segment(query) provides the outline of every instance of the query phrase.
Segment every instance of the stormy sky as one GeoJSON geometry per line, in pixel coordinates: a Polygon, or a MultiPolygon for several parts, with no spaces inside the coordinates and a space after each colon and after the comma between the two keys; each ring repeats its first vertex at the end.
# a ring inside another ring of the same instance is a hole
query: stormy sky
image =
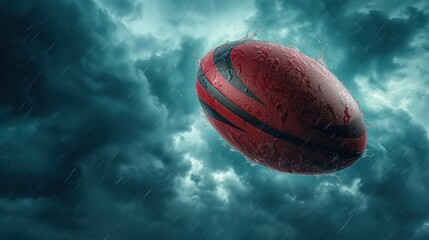
{"type": "Polygon", "coordinates": [[[424,0],[359,1],[325,0],[182,1],[108,0],[73,1],[69,0],[0,0],[0,239],[78,239],[410,239],[429,239],[429,70],[429,3],[424,0]],[[306,176],[282,174],[251,163],[221,139],[202,114],[195,92],[195,79],[198,60],[211,49],[227,41],[240,39],[255,32],[255,39],[272,41],[296,48],[314,58],[325,61],[328,67],[344,84],[360,104],[369,131],[367,150],[364,157],[351,167],[332,175],[306,176]]]}

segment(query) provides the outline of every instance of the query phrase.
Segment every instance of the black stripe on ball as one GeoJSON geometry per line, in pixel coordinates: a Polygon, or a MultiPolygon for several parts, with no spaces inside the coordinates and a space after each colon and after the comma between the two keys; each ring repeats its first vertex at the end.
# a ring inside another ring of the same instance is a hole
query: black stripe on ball
{"type": "Polygon", "coordinates": [[[231,57],[231,52],[233,48],[239,45],[247,42],[251,42],[251,40],[241,40],[239,41],[235,41],[226,43],[218,47],[214,50],[213,57],[214,62],[217,69],[220,74],[237,89],[244,94],[258,102],[265,105],[254,93],[250,91],[243,81],[238,75],[232,64],[231,57]]]}
{"type": "Polygon", "coordinates": [[[206,103],[201,99],[199,98],[200,103],[202,107],[202,108],[206,115],[223,123],[237,129],[241,131],[242,131],[246,132],[228,120],[224,117],[218,112],[213,108],[206,103]]]}

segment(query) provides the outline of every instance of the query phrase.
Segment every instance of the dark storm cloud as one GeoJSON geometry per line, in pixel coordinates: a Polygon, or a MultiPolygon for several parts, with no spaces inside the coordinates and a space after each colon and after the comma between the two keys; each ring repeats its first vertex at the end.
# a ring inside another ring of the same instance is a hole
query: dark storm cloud
{"type": "MultiPolygon", "coordinates": [[[[2,163],[7,164],[13,161],[22,164],[22,168],[16,168],[19,178],[10,176],[4,181],[2,191],[4,196],[51,194],[57,195],[79,175],[79,171],[74,171],[76,161],[70,161],[69,157],[74,158],[83,151],[98,146],[104,139],[88,136],[91,144],[81,145],[80,136],[91,132],[82,116],[91,111],[88,95],[78,93],[92,90],[85,83],[88,79],[79,76],[81,72],[80,63],[81,57],[99,41],[96,34],[107,34],[113,30],[114,26],[105,21],[103,13],[99,18],[91,19],[92,15],[82,16],[81,8],[96,10],[91,6],[72,5],[67,9],[62,4],[45,2],[31,5],[25,8],[20,7],[25,3],[19,1],[15,4],[1,4],[2,14],[1,28],[5,34],[1,41],[1,48],[5,50],[1,60],[2,86],[1,90],[3,115],[2,142],[2,163]],[[41,166],[35,173],[32,164],[41,166]],[[42,16],[40,12],[46,12],[46,16],[42,16]],[[87,27],[91,22],[93,29],[87,27]],[[94,31],[94,36],[90,31],[94,31]]],[[[2,168],[4,175],[15,171],[8,169],[2,168]]],[[[11,169],[18,165],[10,165],[11,169]]]]}
{"type": "Polygon", "coordinates": [[[211,21],[216,19],[209,19],[213,17],[217,18],[226,14],[237,13],[236,9],[243,6],[243,3],[226,0],[212,1],[201,2],[197,2],[190,0],[177,1],[171,0],[165,0],[159,2],[159,6],[165,14],[164,16],[171,25],[177,26],[185,24],[196,24],[196,22],[190,22],[189,19],[183,22],[187,16],[192,15],[191,19],[194,21],[197,19],[201,21],[211,21]]]}
{"type": "Polygon", "coordinates": [[[192,119],[185,117],[195,111],[196,107],[195,102],[194,82],[189,79],[194,79],[196,72],[197,60],[196,55],[202,50],[202,44],[201,40],[190,38],[186,38],[181,43],[178,49],[167,52],[162,55],[153,55],[147,59],[137,61],[135,65],[137,69],[141,70],[147,78],[149,85],[150,91],[160,104],[167,108],[169,115],[170,122],[169,126],[173,126],[177,125],[182,130],[189,127],[192,119]]]}
{"type": "MultiPolygon", "coordinates": [[[[417,54],[417,50],[410,46],[411,41],[414,36],[424,29],[429,19],[427,15],[429,14],[410,6],[403,11],[405,16],[397,17],[390,17],[385,13],[378,11],[372,11],[362,14],[357,13],[348,19],[338,19],[334,17],[328,21],[328,26],[335,26],[335,22],[339,22],[344,23],[330,33],[346,40],[342,44],[350,47],[346,48],[348,62],[338,68],[343,68],[342,72],[356,72],[362,74],[366,74],[370,71],[374,70],[381,75],[395,69],[398,65],[394,63],[394,57],[400,57],[407,55],[417,54]]],[[[337,37],[336,42],[342,42],[337,37]]]]}
{"type": "Polygon", "coordinates": [[[101,3],[103,7],[107,8],[116,15],[120,17],[141,17],[141,15],[143,8],[143,4],[136,1],[128,0],[100,0],[100,4],[101,3]]]}
{"type": "MultiPolygon", "coordinates": [[[[1,207],[1,239],[8,239],[95,239],[107,237],[110,225],[126,220],[121,209],[131,201],[136,205],[136,211],[142,214],[140,224],[148,226],[158,218],[162,219],[166,201],[176,195],[174,188],[175,177],[190,167],[181,161],[181,155],[174,153],[171,134],[176,130],[169,126],[166,109],[153,104],[158,100],[151,95],[146,77],[128,57],[128,47],[116,41],[114,37],[118,27],[104,10],[98,8],[93,2],[75,3],[64,1],[16,1],[12,3],[1,3],[1,29],[3,33],[0,41],[1,57],[1,87],[0,91],[1,119],[0,159],[2,179],[0,183],[1,207]],[[119,216],[123,219],[117,222],[109,220],[119,216]],[[101,202],[110,203],[110,206],[97,206],[101,202]]],[[[164,61],[166,65],[177,64],[181,67],[185,66],[184,59],[192,57],[183,55],[181,59],[164,61]]],[[[177,118],[182,121],[191,111],[183,107],[181,115],[176,109],[177,118]]],[[[126,233],[128,229],[119,227],[112,235],[120,239],[122,229],[126,233]]],[[[141,226],[135,225],[134,234],[142,233],[141,226]]]]}
{"type": "MultiPolygon", "coordinates": [[[[368,155],[353,166],[333,176],[305,177],[276,173],[259,166],[251,166],[239,153],[233,152],[210,126],[202,127],[199,122],[202,118],[194,91],[196,60],[214,46],[207,46],[208,38],[197,38],[174,33],[174,40],[150,34],[131,36],[126,42],[118,40],[117,35],[124,33],[124,23],[116,23],[117,19],[145,18],[140,13],[149,6],[132,1],[88,1],[84,3],[65,1],[19,1],[0,3],[0,28],[3,33],[0,39],[0,239],[364,239],[427,239],[429,232],[428,200],[429,190],[429,142],[426,131],[405,112],[384,107],[377,110],[361,105],[370,124],[368,155]]],[[[414,53],[409,41],[427,25],[427,11],[413,5],[385,6],[389,10],[399,9],[402,15],[392,16],[379,8],[357,11],[351,1],[287,1],[275,3],[257,1],[255,16],[248,21],[251,30],[262,24],[259,38],[275,40],[278,27],[290,27],[290,35],[280,42],[292,41],[293,34],[307,41],[297,46],[310,52],[321,46],[311,39],[326,36],[323,41],[342,49],[346,59],[338,65],[344,67],[340,74],[351,78],[356,74],[365,74],[364,67],[371,67],[377,74],[388,74],[394,65],[392,59],[414,53]],[[355,69],[345,68],[350,63],[355,69]]],[[[168,24],[177,27],[202,18],[208,21],[235,14],[237,7],[225,1],[204,4],[180,1],[165,1],[158,3],[168,24]]]]}

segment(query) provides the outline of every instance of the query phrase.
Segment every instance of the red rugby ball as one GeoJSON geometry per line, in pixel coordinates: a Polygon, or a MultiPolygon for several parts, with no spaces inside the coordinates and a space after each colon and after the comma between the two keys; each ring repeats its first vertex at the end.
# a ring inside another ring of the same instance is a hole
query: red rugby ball
{"type": "Polygon", "coordinates": [[[251,40],[243,40],[226,43],[210,51],[202,60],[197,75],[196,86],[198,98],[209,121],[228,143],[248,158],[260,164],[282,172],[304,174],[320,174],[334,172],[345,168],[357,161],[364,151],[366,146],[367,133],[362,114],[356,101],[337,78],[325,67],[297,50],[274,43],[251,40]]]}

